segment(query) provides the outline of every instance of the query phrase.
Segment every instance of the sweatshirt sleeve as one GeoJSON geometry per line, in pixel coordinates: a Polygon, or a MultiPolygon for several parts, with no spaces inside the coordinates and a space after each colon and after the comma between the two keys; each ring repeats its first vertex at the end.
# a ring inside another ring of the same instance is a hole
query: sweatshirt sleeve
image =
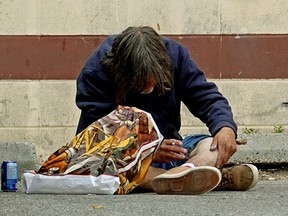
{"type": "Polygon", "coordinates": [[[116,108],[116,103],[110,88],[111,86],[104,76],[103,78],[102,72],[96,71],[90,69],[84,68],[79,76],[77,80],[76,104],[81,111],[80,119],[78,124],[77,133],[81,132],[84,129],[92,123],[102,117],[108,114],[116,108]]]}
{"type": "Polygon", "coordinates": [[[227,126],[233,129],[236,136],[237,132],[237,126],[234,120],[230,105],[227,100],[218,90],[217,86],[212,82],[208,82],[205,77],[202,71],[197,67],[195,63],[191,58],[187,49],[181,46],[180,46],[178,55],[178,74],[174,76],[178,77],[176,85],[179,85],[181,98],[183,102],[194,116],[199,118],[202,122],[206,124],[211,134],[214,135],[223,127],[227,126]]]}
{"type": "Polygon", "coordinates": [[[109,80],[108,77],[106,68],[102,65],[101,61],[106,52],[110,48],[109,44],[109,40],[105,40],[100,47],[96,49],[94,53],[89,57],[77,79],[76,104],[81,111],[81,114],[78,125],[77,132],[78,134],[80,132],[92,123],[102,117],[108,114],[112,111],[117,107],[114,95],[114,90],[113,86],[109,80]]]}

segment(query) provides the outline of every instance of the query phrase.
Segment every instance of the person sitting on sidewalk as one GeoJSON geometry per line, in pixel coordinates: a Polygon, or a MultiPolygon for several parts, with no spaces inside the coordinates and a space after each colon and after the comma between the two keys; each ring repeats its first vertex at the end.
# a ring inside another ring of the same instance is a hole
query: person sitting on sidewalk
{"type": "Polygon", "coordinates": [[[151,191],[162,194],[201,194],[215,189],[242,190],[248,190],[256,185],[258,178],[258,169],[252,164],[243,164],[228,168],[222,168],[225,164],[237,150],[236,143],[237,126],[234,120],[230,105],[227,100],[218,90],[215,84],[207,81],[205,76],[190,57],[188,49],[173,40],[159,35],[153,28],[147,26],[129,27],[119,34],[108,36],[89,58],[85,64],[77,80],[76,104],[82,110],[78,125],[77,134],[93,122],[109,113],[119,105],[132,106],[151,113],[160,131],[165,138],[154,154],[153,161],[144,179],[139,186],[142,190],[151,191]],[[181,125],[181,101],[185,104],[194,116],[206,124],[211,135],[199,134],[182,137],[179,133],[181,125]]]}

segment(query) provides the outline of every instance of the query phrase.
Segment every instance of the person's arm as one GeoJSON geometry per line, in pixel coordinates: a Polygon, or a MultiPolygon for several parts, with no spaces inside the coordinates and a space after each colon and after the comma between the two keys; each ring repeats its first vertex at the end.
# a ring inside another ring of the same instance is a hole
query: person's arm
{"type": "Polygon", "coordinates": [[[81,111],[81,115],[79,121],[77,130],[77,134],[80,132],[92,123],[102,117],[108,114],[112,111],[117,107],[114,97],[114,91],[113,87],[107,78],[107,77],[103,71],[97,71],[85,68],[84,68],[80,74],[77,80],[77,85],[76,104],[81,111]]]}
{"type": "Polygon", "coordinates": [[[220,128],[227,126],[232,128],[236,135],[237,127],[233,119],[233,115],[231,109],[227,100],[218,90],[217,86],[212,82],[208,82],[204,74],[196,65],[190,57],[186,50],[182,50],[183,59],[178,77],[178,85],[180,89],[181,93],[181,99],[191,112],[194,116],[198,117],[201,121],[205,123],[209,129],[210,133],[214,136],[218,132],[220,128]]]}
{"type": "Polygon", "coordinates": [[[207,81],[203,73],[196,65],[190,57],[187,50],[184,47],[181,51],[181,61],[182,59],[181,65],[178,81],[182,97],[181,99],[191,112],[195,116],[205,123],[209,129],[210,132],[214,138],[211,147],[212,151],[218,148],[219,152],[216,166],[219,167],[226,163],[229,159],[236,151],[236,146],[237,126],[234,120],[230,105],[227,100],[218,90],[217,86],[213,83],[207,81]]]}
{"type": "Polygon", "coordinates": [[[77,83],[76,104],[81,111],[81,115],[79,121],[77,130],[77,134],[83,130],[88,126],[95,121],[108,114],[112,111],[117,107],[115,100],[115,91],[111,82],[108,77],[107,69],[103,66],[102,61],[106,54],[111,48],[115,36],[112,35],[105,38],[103,42],[97,48],[87,60],[82,70],[77,79],[77,83]]]}

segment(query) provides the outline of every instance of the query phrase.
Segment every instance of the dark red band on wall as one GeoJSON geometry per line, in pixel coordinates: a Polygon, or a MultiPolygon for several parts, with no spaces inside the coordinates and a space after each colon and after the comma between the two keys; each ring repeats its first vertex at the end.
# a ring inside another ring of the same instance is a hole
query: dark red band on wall
{"type": "MultiPolygon", "coordinates": [[[[192,57],[204,72],[208,78],[243,79],[261,79],[288,78],[288,35],[242,35],[238,36],[232,35],[166,35],[176,40],[188,48],[192,57]]],[[[0,79],[29,79],[33,80],[46,79],[76,79],[84,63],[89,56],[106,36],[0,36],[0,79]]]]}

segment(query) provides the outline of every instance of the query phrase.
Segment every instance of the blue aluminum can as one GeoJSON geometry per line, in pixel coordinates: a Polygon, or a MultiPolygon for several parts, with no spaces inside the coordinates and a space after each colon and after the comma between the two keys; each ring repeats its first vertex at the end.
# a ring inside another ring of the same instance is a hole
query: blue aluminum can
{"type": "Polygon", "coordinates": [[[18,167],[16,162],[14,161],[5,161],[2,163],[1,170],[1,190],[5,192],[10,192],[17,191],[18,170],[18,167]]]}

